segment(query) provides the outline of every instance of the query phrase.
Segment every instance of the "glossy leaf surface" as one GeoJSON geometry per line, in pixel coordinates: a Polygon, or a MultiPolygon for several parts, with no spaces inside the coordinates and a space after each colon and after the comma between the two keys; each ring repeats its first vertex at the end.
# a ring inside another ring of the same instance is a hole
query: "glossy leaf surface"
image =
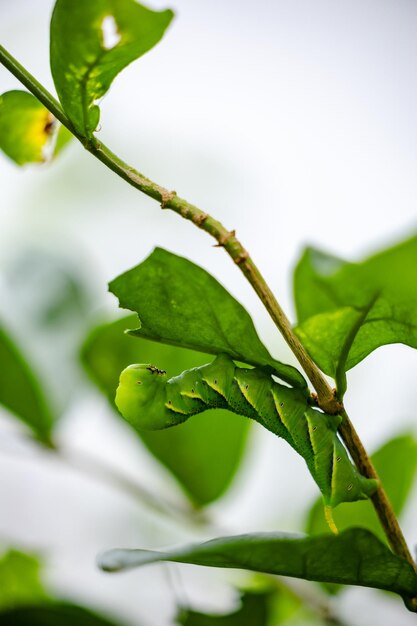
{"type": "Polygon", "coordinates": [[[211,354],[226,353],[233,359],[250,364],[273,368],[277,375],[294,386],[306,386],[302,376],[294,367],[283,364],[273,359],[259,338],[250,316],[241,304],[235,300],[223,286],[205,270],[186,259],[157,247],[144,262],[113,280],[110,284],[109,289],[119,300],[120,306],[138,313],[141,327],[131,333],[136,336],[211,354]]]}
{"type": "MultiPolygon", "coordinates": [[[[142,431],[139,435],[148,449],[176,478],[196,505],[204,505],[218,498],[228,487],[238,468],[244,452],[250,423],[243,418],[223,410],[211,410],[180,426],[162,431],[142,431]]],[[[137,321],[136,315],[115,322],[97,327],[91,334],[83,347],[82,356],[85,367],[94,381],[107,396],[115,411],[114,399],[120,373],[128,365],[135,362],[152,363],[167,371],[169,375],[175,375],[188,368],[201,365],[208,359],[200,353],[163,345],[141,339],[135,339],[125,334],[124,330],[137,321]]]]}
{"type": "Polygon", "coordinates": [[[381,252],[359,263],[349,263],[320,251],[310,248],[305,251],[295,271],[294,288],[298,320],[297,333],[312,357],[325,373],[338,380],[343,387],[343,374],[380,346],[392,343],[401,343],[417,348],[417,236],[381,252]]]}
{"type": "Polygon", "coordinates": [[[79,135],[89,138],[98,125],[100,113],[97,101],[106,93],[115,77],[129,64],[143,55],[158,43],[173,17],[173,13],[169,10],[158,12],[153,11],[132,0],[57,0],[51,20],[51,46],[50,53],[51,69],[58,95],[64,110],[79,135]]]}
{"type": "Polygon", "coordinates": [[[146,550],[112,550],[103,554],[99,559],[100,566],[107,571],[118,571],[162,561],[169,561],[224,568],[237,568],[318,581],[372,587],[392,591],[406,598],[415,597],[417,593],[417,577],[411,565],[393,554],[383,543],[367,530],[355,528],[347,530],[338,535],[310,537],[272,533],[257,534],[218,538],[200,545],[196,544],[162,552],[146,550]]]}

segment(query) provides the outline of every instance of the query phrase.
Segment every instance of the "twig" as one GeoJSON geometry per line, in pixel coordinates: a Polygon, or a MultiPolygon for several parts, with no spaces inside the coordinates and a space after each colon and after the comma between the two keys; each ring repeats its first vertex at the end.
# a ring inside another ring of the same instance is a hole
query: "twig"
{"type": "MultiPolygon", "coordinates": [[[[229,231],[217,220],[177,195],[175,191],[169,190],[155,183],[123,161],[93,136],[87,137],[80,136],[75,130],[56,99],[7,51],[0,45],[0,61],[27,87],[29,91],[39,99],[51,113],[77,137],[84,147],[116,174],[140,191],[158,201],[163,209],[171,209],[215,238],[218,246],[223,247],[248,280],[268,311],[271,317],[301,365],[316,391],[319,406],[328,413],[340,413],[343,417],[343,422],[340,427],[341,436],[354,461],[363,475],[368,478],[378,478],[377,473],[343,406],[319,369],[310,357],[294,332],[288,319],[265,280],[245,249],[236,237],[234,230],[229,231]]],[[[417,567],[410,553],[392,507],[381,484],[372,497],[372,501],[388,540],[394,553],[408,561],[417,572],[417,567]]],[[[417,598],[414,603],[417,609],[417,598]]]]}
{"type": "Polygon", "coordinates": [[[338,617],[334,612],[327,598],[324,593],[320,593],[317,586],[313,587],[309,586],[304,580],[290,579],[287,578],[283,579],[268,575],[267,579],[274,582],[277,589],[283,588],[285,592],[289,592],[294,598],[298,600],[307,608],[314,613],[328,626],[347,626],[347,624],[338,617]]]}
{"type": "Polygon", "coordinates": [[[58,447],[57,451],[58,457],[74,469],[80,472],[85,476],[98,480],[106,484],[110,484],[119,489],[141,504],[146,506],[158,514],[170,519],[173,518],[184,523],[203,524],[208,523],[204,515],[199,511],[194,511],[191,507],[187,508],[168,500],[157,497],[145,487],[122,472],[99,459],[90,455],[84,453],[79,450],[71,450],[58,447]]]}
{"type": "MultiPolygon", "coordinates": [[[[156,496],[137,481],[132,479],[119,469],[109,465],[105,462],[81,451],[63,447],[55,444],[52,448],[43,446],[37,449],[45,452],[83,474],[87,478],[98,481],[106,485],[112,485],[138,503],[147,507],[154,512],[171,520],[176,520],[184,523],[201,525],[211,522],[206,514],[200,511],[179,504],[156,496]]],[[[15,457],[19,454],[16,450],[6,449],[3,444],[0,448],[0,454],[7,454],[15,457]]],[[[20,436],[18,441],[33,443],[33,438],[20,436]]],[[[24,459],[33,458],[25,454],[24,459]]]]}

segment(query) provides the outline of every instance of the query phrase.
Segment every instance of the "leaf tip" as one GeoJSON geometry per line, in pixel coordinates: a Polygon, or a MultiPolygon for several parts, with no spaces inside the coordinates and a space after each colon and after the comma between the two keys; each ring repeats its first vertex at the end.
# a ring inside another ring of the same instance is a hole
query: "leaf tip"
{"type": "Polygon", "coordinates": [[[120,551],[117,548],[112,550],[104,551],[97,556],[96,563],[99,569],[106,572],[115,572],[121,570],[121,564],[119,556],[120,551]]]}

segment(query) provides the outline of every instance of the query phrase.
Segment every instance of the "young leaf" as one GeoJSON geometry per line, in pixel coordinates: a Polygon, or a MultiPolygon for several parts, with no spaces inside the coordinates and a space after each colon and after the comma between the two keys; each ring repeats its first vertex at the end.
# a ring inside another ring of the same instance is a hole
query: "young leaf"
{"type": "Polygon", "coordinates": [[[52,416],[38,381],[20,352],[6,332],[0,326],[0,403],[31,428],[39,440],[46,445],[51,445],[50,435],[53,421],[52,416]]]}
{"type": "Polygon", "coordinates": [[[304,253],[295,271],[294,288],[298,320],[297,333],[312,357],[325,373],[336,379],[344,392],[344,373],[361,361],[371,352],[380,346],[392,343],[403,343],[417,349],[417,236],[410,239],[358,263],[347,263],[328,254],[309,248],[304,253]]]}
{"type": "Polygon", "coordinates": [[[173,17],[171,10],[156,12],[146,8],[133,0],[57,0],[51,20],[51,32],[50,59],[52,73],[58,95],[64,110],[78,134],[84,137],[90,137],[98,125],[100,112],[97,102],[108,90],[114,78],[129,64],[143,55],[159,42],[173,17]]]}
{"type": "MultiPolygon", "coordinates": [[[[411,435],[406,434],[392,439],[383,445],[372,457],[373,462],[396,515],[400,515],[406,503],[417,472],[417,439],[411,435]]],[[[336,525],[339,530],[343,530],[349,527],[360,525],[376,534],[381,540],[386,540],[374,509],[370,500],[348,503],[343,503],[333,510],[333,514],[336,525]]],[[[318,499],[312,506],[309,512],[306,528],[306,532],[313,535],[329,532],[324,518],[322,501],[318,499]]]]}
{"type": "Polygon", "coordinates": [[[269,367],[281,378],[294,386],[305,387],[305,380],[297,369],[273,359],[258,337],[251,318],[241,304],[235,300],[223,286],[206,271],[188,260],[157,247],[144,262],[113,280],[109,286],[110,290],[119,300],[120,307],[134,311],[139,315],[140,328],[130,333],[135,336],[212,354],[226,353],[233,359],[254,365],[269,367]]]}
{"type": "Polygon", "coordinates": [[[37,558],[16,550],[9,550],[0,559],[0,611],[4,611],[11,608],[42,603],[49,599],[41,581],[40,574],[40,564],[37,558]]]}
{"type": "Polygon", "coordinates": [[[83,607],[66,603],[50,603],[49,605],[21,607],[3,612],[0,612],[0,626],[75,626],[118,626],[115,622],[109,620],[83,607]]]}
{"type": "Polygon", "coordinates": [[[32,95],[26,91],[13,90],[0,95],[0,147],[9,158],[19,165],[30,163],[41,163],[47,160],[48,152],[54,133],[54,116],[32,95]]]}
{"type": "Polygon", "coordinates": [[[211,615],[205,614],[191,610],[182,609],[176,619],[175,623],[179,626],[266,626],[270,623],[269,619],[271,611],[270,604],[271,591],[266,592],[246,592],[241,595],[241,607],[236,611],[226,615],[211,615]]]}
{"type": "Polygon", "coordinates": [[[266,533],[218,538],[202,544],[191,545],[163,552],[144,550],[112,550],[101,555],[99,562],[100,567],[106,571],[112,572],[162,561],[169,561],[224,568],[237,568],[318,581],[373,587],[394,592],[402,596],[406,602],[417,595],[417,577],[411,565],[406,561],[396,556],[370,532],[363,529],[349,529],[338,535],[311,537],[273,533],[266,533]]]}
{"type": "MultiPolygon", "coordinates": [[[[150,452],[175,476],[195,505],[200,506],[210,503],[221,496],[227,489],[240,465],[245,449],[249,427],[249,421],[223,410],[214,410],[201,415],[197,419],[189,421],[179,427],[156,432],[146,431],[136,432],[150,452]]],[[[131,316],[112,323],[99,326],[89,335],[82,349],[82,361],[87,371],[98,386],[106,395],[115,411],[114,399],[120,373],[126,366],[134,362],[145,362],[156,363],[173,375],[177,374],[186,369],[204,364],[206,359],[201,354],[170,346],[159,345],[143,339],[133,339],[124,333],[125,329],[137,322],[136,316],[131,316]]]]}

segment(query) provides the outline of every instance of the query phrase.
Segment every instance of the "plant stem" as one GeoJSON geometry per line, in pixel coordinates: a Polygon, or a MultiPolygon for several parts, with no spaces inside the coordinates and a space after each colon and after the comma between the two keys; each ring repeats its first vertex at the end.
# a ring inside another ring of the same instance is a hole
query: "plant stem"
{"type": "MultiPolygon", "coordinates": [[[[81,451],[67,448],[60,445],[46,446],[38,441],[30,437],[22,437],[21,441],[32,444],[35,442],[39,450],[49,453],[50,458],[55,458],[79,472],[86,477],[117,488],[119,492],[124,493],[136,502],[168,520],[200,526],[211,523],[209,517],[202,511],[194,509],[187,502],[181,503],[166,499],[157,497],[138,481],[131,478],[121,470],[96,457],[92,456],[81,451]]],[[[8,455],[15,457],[19,453],[2,445],[0,449],[0,455],[8,455]]],[[[2,435],[1,440],[3,445],[5,439],[2,435]]],[[[33,458],[25,454],[25,459],[33,458]]]]}
{"type": "Polygon", "coordinates": [[[328,412],[337,412],[340,407],[333,392],[293,331],[288,319],[265,280],[245,249],[236,237],[234,230],[229,231],[218,221],[208,214],[177,195],[175,191],[171,191],[154,183],[125,163],[105,146],[96,140],[93,145],[88,145],[87,149],[91,152],[101,161],[131,185],[160,202],[163,209],[171,209],[185,219],[189,220],[216,239],[218,247],[223,247],[248,280],[261,300],[286,341],[298,360],[317,392],[321,407],[328,412]]]}
{"type": "MultiPolygon", "coordinates": [[[[379,486],[377,490],[371,497],[372,502],[379,518],[390,545],[394,553],[408,561],[417,573],[417,565],[410,552],[390,502],[378,476],[374,466],[367,453],[358,434],[344,408],[339,414],[343,417],[343,421],[339,428],[339,431],[345,444],[360,472],[368,478],[373,478],[379,480],[379,486]]],[[[417,598],[415,605],[417,608],[417,598]]]]}
{"type": "MultiPolygon", "coordinates": [[[[217,246],[223,247],[247,279],[261,300],[317,392],[318,405],[326,412],[342,414],[343,420],[339,430],[345,444],[358,468],[365,477],[378,479],[377,473],[342,404],[322,373],[310,357],[292,329],[291,324],[262,275],[243,246],[236,237],[234,230],[229,231],[218,221],[205,212],[178,196],[175,191],[169,190],[155,183],[124,162],[108,148],[94,137],[82,137],[74,131],[71,123],[54,97],[21,65],[0,45],[0,61],[27,87],[29,91],[41,101],[50,112],[78,138],[85,148],[116,174],[140,191],[158,201],[163,209],[171,209],[209,234],[217,241],[217,246]]],[[[410,553],[392,507],[381,484],[371,499],[385,533],[394,553],[408,561],[417,572],[417,567],[410,553]]]]}
{"type": "Polygon", "coordinates": [[[141,504],[146,506],[151,510],[167,519],[180,521],[182,523],[203,525],[207,523],[207,521],[201,512],[196,512],[190,507],[181,506],[180,504],[157,497],[145,487],[122,472],[99,459],[88,454],[85,454],[79,450],[74,451],[59,447],[56,451],[60,459],[70,466],[84,475],[90,477],[106,484],[112,484],[141,504]]]}
{"type": "Polygon", "coordinates": [[[45,87],[38,82],[35,77],[28,72],[3,46],[0,46],[0,61],[31,93],[37,97],[40,102],[65,126],[74,134],[74,130],[72,124],[65,114],[60,104],[45,87]]]}

